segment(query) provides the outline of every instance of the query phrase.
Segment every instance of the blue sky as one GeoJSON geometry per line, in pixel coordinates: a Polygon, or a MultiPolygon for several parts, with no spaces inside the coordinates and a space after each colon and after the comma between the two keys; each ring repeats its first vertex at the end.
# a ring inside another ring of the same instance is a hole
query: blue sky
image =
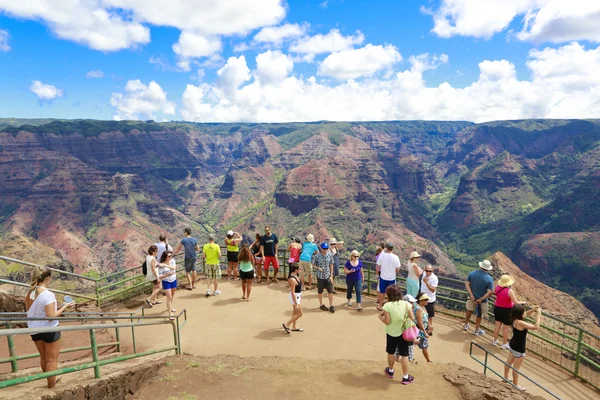
{"type": "Polygon", "coordinates": [[[264,0],[248,4],[240,0],[223,1],[209,9],[202,6],[215,3],[203,0],[88,0],[77,6],[42,0],[32,5],[0,0],[0,117],[32,117],[222,121],[304,121],[311,120],[464,119],[476,121],[516,118],[600,117],[600,79],[596,72],[600,66],[599,29],[600,6],[577,0],[561,5],[555,1],[523,0],[514,6],[500,0],[382,1],[336,0],[322,1],[264,0]],[[278,41],[277,33],[289,28],[294,33],[278,41]],[[85,76],[91,71],[100,71],[95,78],[85,76]],[[106,18],[98,16],[97,9],[104,10],[106,18]]]}

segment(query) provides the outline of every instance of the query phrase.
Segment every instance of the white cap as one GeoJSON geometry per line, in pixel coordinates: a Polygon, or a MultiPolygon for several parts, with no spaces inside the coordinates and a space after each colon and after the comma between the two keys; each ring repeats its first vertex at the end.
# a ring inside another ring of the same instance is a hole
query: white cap
{"type": "Polygon", "coordinates": [[[227,233],[227,235],[233,235],[234,233],[234,231],[233,230],[229,230],[227,233]]]}
{"type": "Polygon", "coordinates": [[[417,301],[412,295],[408,294],[403,297],[403,300],[408,302],[411,303],[415,303],[417,301]]]}

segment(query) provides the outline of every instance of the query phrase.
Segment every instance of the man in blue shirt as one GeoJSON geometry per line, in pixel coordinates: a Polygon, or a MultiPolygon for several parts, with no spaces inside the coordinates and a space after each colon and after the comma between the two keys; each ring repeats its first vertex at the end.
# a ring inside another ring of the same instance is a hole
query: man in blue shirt
{"type": "Polygon", "coordinates": [[[318,248],[314,241],[314,237],[312,234],[308,234],[302,247],[299,264],[301,268],[301,272],[303,281],[308,286],[305,286],[305,290],[312,290],[312,259],[314,255],[318,252],[318,248]],[[308,275],[308,280],[306,279],[306,275],[308,275]]]}
{"type": "Polygon", "coordinates": [[[473,312],[476,312],[476,324],[474,332],[476,336],[482,335],[486,332],[479,327],[483,316],[488,314],[488,299],[494,291],[494,283],[492,277],[487,273],[494,268],[488,260],[484,260],[483,262],[479,262],[480,269],[470,273],[465,284],[469,297],[466,303],[466,317],[463,329],[468,330],[470,326],[470,318],[473,312]]]}
{"type": "Polygon", "coordinates": [[[184,233],[185,237],[181,241],[179,245],[175,251],[175,255],[179,253],[182,247],[184,248],[184,265],[188,282],[188,286],[187,289],[190,290],[195,289],[195,283],[197,275],[196,270],[196,262],[197,254],[196,252],[200,250],[197,239],[191,236],[191,228],[185,228],[184,233]]]}

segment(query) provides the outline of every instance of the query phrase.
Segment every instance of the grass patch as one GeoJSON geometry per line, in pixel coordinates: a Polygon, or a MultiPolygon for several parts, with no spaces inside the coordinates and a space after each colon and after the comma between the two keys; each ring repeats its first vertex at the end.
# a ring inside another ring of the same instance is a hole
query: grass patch
{"type": "Polygon", "coordinates": [[[198,396],[193,394],[189,394],[185,392],[181,393],[183,394],[179,394],[175,396],[170,396],[169,395],[168,400],[197,400],[198,398],[198,396]]]}
{"type": "Polygon", "coordinates": [[[243,367],[235,371],[230,375],[237,377],[238,377],[243,373],[247,371],[248,369],[247,367],[243,367]]]}
{"type": "Polygon", "coordinates": [[[225,365],[221,364],[218,364],[207,368],[206,372],[209,373],[215,373],[217,374],[224,370],[226,368],[225,365]]]}
{"type": "Polygon", "coordinates": [[[170,361],[166,361],[168,362],[165,362],[165,366],[168,367],[170,367],[174,364],[170,361]]]}
{"type": "Polygon", "coordinates": [[[171,382],[173,382],[179,379],[178,375],[172,374],[161,378],[160,381],[171,382]]]}
{"type": "Polygon", "coordinates": [[[195,361],[190,361],[189,363],[188,361],[187,368],[196,368],[200,367],[200,363],[195,361]]]}

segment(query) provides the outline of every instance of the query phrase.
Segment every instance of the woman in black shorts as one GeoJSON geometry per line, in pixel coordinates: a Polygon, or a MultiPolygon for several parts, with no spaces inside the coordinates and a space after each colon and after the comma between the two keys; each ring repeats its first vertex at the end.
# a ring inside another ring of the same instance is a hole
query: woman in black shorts
{"type": "MultiPolygon", "coordinates": [[[[37,268],[32,272],[31,286],[25,298],[25,302],[28,318],[35,318],[58,317],[69,307],[75,304],[74,302],[64,304],[59,309],[54,293],[47,289],[51,281],[51,270],[47,268],[37,268]]],[[[60,332],[47,332],[31,335],[40,355],[41,369],[45,372],[53,371],[57,369],[61,335],[60,332]]],[[[60,323],[56,320],[32,320],[28,322],[28,328],[44,328],[57,327],[60,323]]],[[[47,378],[47,382],[48,388],[53,388],[58,380],[56,376],[47,378]]]]}
{"type": "Polygon", "coordinates": [[[297,320],[302,317],[303,313],[301,304],[302,294],[302,280],[299,274],[299,266],[297,263],[293,263],[290,267],[290,273],[288,279],[288,284],[290,289],[289,300],[293,307],[292,316],[286,326],[285,322],[282,326],[287,334],[294,332],[304,332],[302,328],[297,327],[297,320]]]}
{"type": "Polygon", "coordinates": [[[250,302],[250,297],[254,275],[254,269],[252,264],[253,257],[247,244],[244,244],[239,254],[238,259],[240,271],[240,276],[242,280],[242,290],[243,294],[242,299],[250,302]]]}
{"type": "Polygon", "coordinates": [[[496,300],[494,306],[494,314],[495,324],[492,345],[496,346],[498,343],[498,338],[501,326],[503,325],[503,343],[501,347],[504,350],[508,350],[509,328],[512,322],[512,309],[515,304],[525,304],[526,302],[517,300],[514,290],[512,289],[515,279],[509,275],[503,275],[499,281],[495,289],[496,300]]]}
{"type": "Polygon", "coordinates": [[[409,347],[411,343],[403,339],[403,331],[410,324],[409,321],[415,322],[415,318],[411,304],[403,300],[400,287],[396,285],[391,285],[386,288],[386,294],[388,301],[383,307],[379,318],[386,326],[386,350],[388,361],[388,366],[384,371],[388,378],[394,378],[394,366],[396,359],[396,351],[399,355],[403,373],[402,380],[403,385],[409,384],[414,381],[414,377],[408,374],[408,367],[409,347]]]}

